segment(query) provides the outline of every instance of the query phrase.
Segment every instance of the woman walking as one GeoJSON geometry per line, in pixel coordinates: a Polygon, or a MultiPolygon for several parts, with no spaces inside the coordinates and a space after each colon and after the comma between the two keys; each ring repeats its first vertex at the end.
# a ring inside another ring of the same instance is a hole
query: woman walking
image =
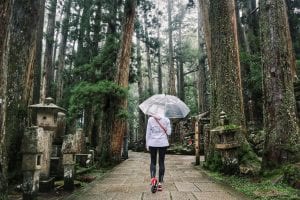
{"type": "Polygon", "coordinates": [[[165,170],[165,163],[164,165],[166,151],[168,146],[169,146],[168,137],[171,133],[171,128],[170,121],[169,119],[165,117],[151,116],[148,120],[146,134],[146,147],[150,152],[151,160],[150,167],[151,183],[156,180],[156,171],[157,155],[157,151],[159,155],[159,173],[158,186],[157,190],[162,192],[162,186],[165,170]]]}

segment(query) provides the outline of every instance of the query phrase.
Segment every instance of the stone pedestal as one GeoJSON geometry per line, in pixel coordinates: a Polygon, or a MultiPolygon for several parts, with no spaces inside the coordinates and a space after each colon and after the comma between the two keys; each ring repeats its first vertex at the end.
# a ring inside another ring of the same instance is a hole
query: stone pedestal
{"type": "Polygon", "coordinates": [[[64,176],[64,189],[68,191],[70,191],[74,190],[74,186],[75,172],[75,161],[74,154],[63,154],[63,158],[64,176]]]}
{"type": "Polygon", "coordinates": [[[29,171],[23,171],[23,182],[22,186],[23,194],[23,200],[33,200],[37,199],[37,195],[39,190],[39,177],[40,173],[39,170],[31,170],[29,171]]]}
{"type": "Polygon", "coordinates": [[[64,189],[70,191],[72,191],[74,188],[75,168],[76,159],[75,161],[76,147],[76,137],[77,136],[73,135],[68,134],[70,135],[65,135],[62,147],[63,160],[64,176],[64,189]]]}
{"type": "Polygon", "coordinates": [[[54,189],[54,181],[55,181],[54,177],[51,177],[46,179],[40,180],[39,185],[39,191],[41,192],[45,192],[45,193],[50,191],[54,189]]]}
{"type": "Polygon", "coordinates": [[[238,158],[237,151],[240,146],[239,142],[237,140],[237,134],[240,134],[240,127],[239,127],[235,125],[229,125],[227,119],[225,112],[221,112],[220,117],[220,126],[217,127],[211,130],[211,133],[216,136],[217,144],[216,142],[215,147],[220,153],[222,158],[223,168],[223,172],[227,173],[231,173],[235,171],[239,168],[239,162],[238,158]]]}
{"type": "Polygon", "coordinates": [[[41,167],[42,158],[43,144],[43,135],[44,133],[43,128],[35,127],[30,127],[25,130],[24,136],[22,141],[22,145],[21,149],[23,154],[22,164],[23,180],[22,188],[23,192],[23,200],[33,200],[37,198],[37,194],[39,190],[40,171],[41,167]]]}

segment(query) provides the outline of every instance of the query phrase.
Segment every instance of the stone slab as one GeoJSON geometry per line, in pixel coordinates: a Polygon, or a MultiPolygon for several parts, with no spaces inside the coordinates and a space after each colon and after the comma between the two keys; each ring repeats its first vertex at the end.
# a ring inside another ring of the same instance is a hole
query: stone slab
{"type": "Polygon", "coordinates": [[[200,191],[193,183],[185,182],[175,182],[176,188],[179,190],[177,191],[188,192],[200,191]]]}
{"type": "Polygon", "coordinates": [[[206,192],[222,191],[225,190],[219,185],[215,183],[195,183],[195,186],[201,190],[199,191],[206,192]]]}
{"type": "Polygon", "coordinates": [[[181,192],[177,191],[173,191],[172,190],[171,195],[172,200],[197,200],[192,193],[188,192],[181,192]]]}
{"type": "Polygon", "coordinates": [[[243,200],[241,199],[235,198],[235,197],[226,192],[193,192],[193,193],[197,199],[198,200],[243,200]]]}
{"type": "Polygon", "coordinates": [[[142,198],[142,200],[171,200],[170,192],[166,191],[159,192],[153,193],[149,190],[149,192],[144,192],[142,198]]]}

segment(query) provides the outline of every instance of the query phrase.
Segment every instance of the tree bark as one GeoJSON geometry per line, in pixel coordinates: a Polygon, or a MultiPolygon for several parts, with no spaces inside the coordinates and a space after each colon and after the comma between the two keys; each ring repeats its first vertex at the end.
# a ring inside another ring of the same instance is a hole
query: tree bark
{"type": "MultiPolygon", "coordinates": [[[[210,127],[213,129],[219,125],[219,118],[222,110],[226,113],[229,124],[237,126],[242,130],[235,135],[235,139],[240,146],[236,151],[238,156],[233,160],[238,159],[236,163],[229,161],[229,169],[224,168],[224,170],[231,170],[230,167],[236,167],[243,165],[251,169],[253,173],[258,173],[260,162],[246,140],[245,133],[245,122],[242,92],[240,68],[238,43],[237,34],[236,14],[235,9],[235,0],[226,0],[222,1],[216,0],[210,0],[210,15],[211,39],[211,98],[210,121],[210,127]],[[222,17],[219,16],[222,12],[222,17]]],[[[218,163],[220,163],[219,152],[215,150],[215,145],[218,139],[213,131],[211,131],[209,149],[206,161],[206,165],[208,168],[212,168],[216,166],[221,167],[218,163]]],[[[222,153],[225,163],[226,161],[226,154],[222,153]]]]}
{"type": "Polygon", "coordinates": [[[212,55],[211,48],[211,34],[210,19],[209,15],[210,1],[212,0],[198,0],[199,2],[199,6],[201,10],[203,21],[204,22],[203,25],[205,36],[206,47],[208,63],[209,67],[211,67],[211,53],[212,55]]]}
{"type": "MultiPolygon", "coordinates": [[[[141,38],[140,31],[140,27],[137,27],[136,30],[136,40],[137,62],[137,74],[138,88],[139,100],[139,104],[140,104],[144,101],[145,97],[144,98],[143,83],[142,64],[142,57],[141,53],[140,36],[141,38]]],[[[138,136],[137,140],[142,139],[144,142],[145,140],[145,133],[144,135],[145,127],[145,116],[143,112],[139,109],[138,120],[139,127],[138,132],[138,136]]],[[[137,18],[138,20],[138,17],[137,18]]]]}
{"type": "Polygon", "coordinates": [[[217,0],[210,0],[210,13],[211,41],[211,77],[212,81],[211,86],[212,99],[211,106],[211,127],[214,127],[218,125],[219,115],[222,110],[226,113],[230,122],[239,126],[245,127],[245,122],[243,104],[241,82],[239,54],[237,35],[237,28],[235,10],[235,0],[229,0],[219,1],[217,0]],[[223,13],[221,19],[220,17],[220,13],[223,13]]]}
{"type": "Polygon", "coordinates": [[[47,0],[41,0],[40,3],[39,13],[39,17],[37,33],[36,53],[36,57],[34,67],[35,68],[34,73],[34,80],[32,91],[32,97],[31,104],[36,104],[40,102],[41,80],[42,66],[42,62],[43,42],[43,32],[44,25],[45,5],[45,1],[47,0]]]}
{"type": "Polygon", "coordinates": [[[102,10],[102,0],[97,0],[95,4],[96,4],[97,8],[96,10],[95,17],[94,31],[94,35],[92,43],[92,47],[93,57],[98,55],[99,47],[99,43],[101,39],[100,36],[101,28],[102,10]]]}
{"type": "Polygon", "coordinates": [[[203,18],[201,15],[201,13],[200,6],[198,6],[198,48],[199,54],[198,63],[199,67],[197,79],[198,85],[197,83],[198,89],[198,109],[199,113],[207,112],[208,108],[207,89],[206,87],[207,83],[207,77],[206,68],[205,64],[206,54],[204,50],[204,39],[202,35],[203,35],[203,18]]]}
{"type": "Polygon", "coordinates": [[[5,137],[5,126],[4,128],[5,122],[5,112],[7,103],[6,99],[7,79],[7,54],[8,48],[7,44],[9,41],[8,34],[9,36],[9,21],[11,14],[11,0],[5,0],[0,3],[0,46],[0,94],[0,199],[7,199],[8,182],[7,179],[7,162],[6,158],[5,137]]]}
{"type": "Polygon", "coordinates": [[[43,100],[47,97],[54,97],[53,91],[52,87],[54,79],[54,65],[52,61],[53,61],[54,40],[55,22],[56,11],[57,5],[57,0],[52,0],[50,4],[50,6],[48,16],[48,21],[46,33],[46,42],[45,46],[44,63],[43,69],[42,84],[41,100],[43,103],[43,100]]]}
{"type": "Polygon", "coordinates": [[[159,46],[157,52],[158,50],[157,54],[158,64],[157,68],[158,72],[158,93],[161,94],[163,93],[162,80],[162,70],[161,55],[161,49],[160,34],[160,26],[157,26],[157,38],[159,42],[159,46]]]}
{"type": "Polygon", "coordinates": [[[58,65],[56,75],[56,103],[58,103],[61,101],[63,93],[63,78],[62,74],[65,66],[65,61],[66,51],[67,41],[69,29],[70,12],[72,1],[73,0],[66,0],[64,5],[65,15],[65,16],[62,23],[62,28],[61,41],[59,50],[58,61],[58,65]]]}
{"type": "Polygon", "coordinates": [[[149,95],[153,95],[153,84],[152,69],[151,65],[150,48],[150,44],[148,30],[147,16],[148,12],[146,9],[144,12],[144,18],[145,34],[145,39],[146,53],[147,63],[148,79],[148,85],[149,95]]]}
{"type": "MultiPolygon", "coordinates": [[[[117,72],[115,82],[120,86],[127,88],[128,86],[129,73],[129,69],[131,53],[132,39],[134,28],[135,11],[136,5],[136,0],[128,0],[125,2],[124,15],[125,15],[124,19],[122,35],[121,46],[118,56],[117,63],[117,72]]],[[[112,161],[119,162],[121,161],[121,151],[123,142],[123,138],[126,130],[126,120],[118,117],[116,112],[115,114],[115,120],[113,121],[113,125],[111,135],[112,135],[111,140],[111,155],[112,161]]],[[[124,110],[127,110],[127,96],[118,102],[120,104],[117,106],[124,110]]]]}
{"type": "Polygon", "coordinates": [[[7,102],[5,123],[6,143],[8,151],[8,159],[9,163],[8,168],[9,172],[13,172],[20,169],[20,150],[21,142],[25,126],[27,125],[27,107],[32,93],[34,70],[36,55],[36,45],[38,41],[37,35],[41,2],[36,0],[31,0],[29,1],[14,1],[12,8],[12,18],[11,18],[9,34],[8,55],[5,62],[7,62],[7,91],[6,89],[7,102]]]}
{"type": "Polygon", "coordinates": [[[296,121],[294,92],[293,87],[293,70],[295,66],[293,61],[289,27],[286,10],[286,5],[284,0],[275,0],[271,1],[265,0],[260,0],[260,7],[261,46],[262,54],[263,78],[264,113],[264,124],[266,135],[265,145],[262,165],[263,169],[273,169],[279,167],[283,162],[299,161],[299,148],[295,148],[299,145],[299,130],[296,121]],[[298,158],[294,157],[298,155],[298,158]]]}
{"type": "Polygon", "coordinates": [[[183,57],[182,40],[182,22],[184,15],[185,14],[181,14],[183,15],[180,20],[179,23],[179,29],[178,44],[179,48],[178,51],[179,53],[178,58],[179,64],[178,62],[179,70],[179,91],[178,89],[179,94],[179,98],[183,101],[185,101],[185,93],[184,76],[184,68],[183,57]]]}
{"type": "Polygon", "coordinates": [[[173,43],[173,39],[172,32],[173,34],[172,17],[172,0],[168,0],[168,24],[169,48],[168,46],[169,52],[168,58],[169,64],[169,71],[168,90],[168,94],[172,95],[176,95],[176,87],[175,83],[176,79],[175,77],[176,75],[176,71],[174,66],[174,62],[173,43]]]}

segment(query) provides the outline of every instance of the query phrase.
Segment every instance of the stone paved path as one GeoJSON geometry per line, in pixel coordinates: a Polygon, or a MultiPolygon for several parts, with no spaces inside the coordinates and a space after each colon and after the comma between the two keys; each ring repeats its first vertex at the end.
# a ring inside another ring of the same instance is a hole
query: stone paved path
{"type": "Polygon", "coordinates": [[[248,199],[226,187],[215,183],[204,175],[202,174],[200,170],[194,168],[193,164],[194,160],[194,156],[166,155],[166,170],[163,191],[157,192],[154,194],[150,192],[149,163],[149,154],[143,153],[129,152],[129,159],[114,168],[111,172],[107,173],[104,177],[91,183],[85,190],[72,195],[68,200],[156,200],[239,200],[248,199]]]}

